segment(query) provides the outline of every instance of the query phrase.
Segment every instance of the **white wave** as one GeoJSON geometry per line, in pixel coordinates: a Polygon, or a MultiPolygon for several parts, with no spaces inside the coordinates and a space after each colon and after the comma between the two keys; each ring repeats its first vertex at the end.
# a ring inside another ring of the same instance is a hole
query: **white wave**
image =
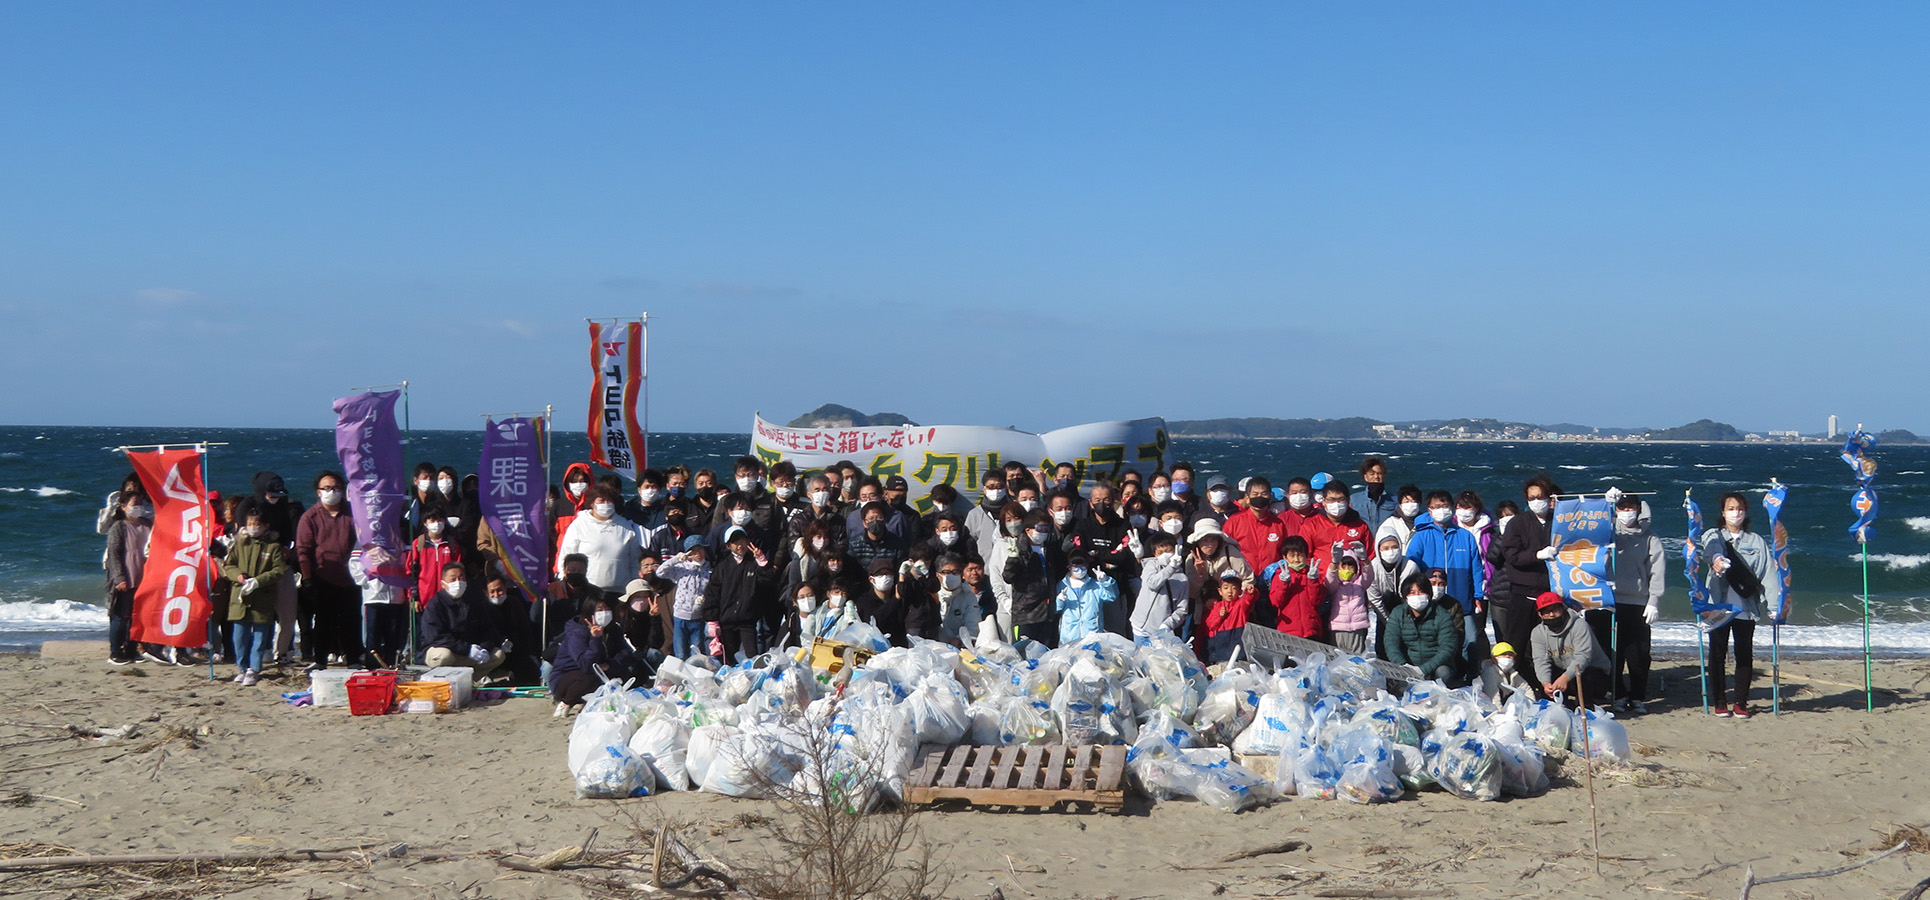
{"type": "Polygon", "coordinates": [[[1905,524],[1911,528],[1920,532],[1930,532],[1930,517],[1912,517],[1904,520],[1905,524]]]}
{"type": "MultiPolygon", "coordinates": [[[[1861,623],[1837,625],[1786,625],[1778,629],[1780,652],[1807,655],[1851,656],[1860,654],[1863,646],[1863,629],[1861,623]]],[[[1873,652],[1885,656],[1930,656],[1930,623],[1882,623],[1870,631],[1870,645],[1873,652]]],[[[1652,645],[1659,650],[1686,651],[1693,654],[1698,644],[1698,629],[1689,622],[1661,622],[1654,626],[1652,645]]],[[[1771,630],[1767,623],[1759,623],[1754,636],[1755,655],[1759,666],[1767,666],[1771,645],[1771,630]]]]}
{"type": "Polygon", "coordinates": [[[1590,468],[1590,466],[1584,465],[1570,465],[1565,464],[1563,465],[1557,466],[1562,469],[1582,471],[1590,468]]]}
{"type": "Polygon", "coordinates": [[[0,632],[65,631],[95,629],[105,629],[108,624],[108,612],[104,607],[62,599],[48,601],[22,601],[0,602],[0,632]]]}
{"type": "MultiPolygon", "coordinates": [[[[1887,568],[1893,571],[1916,569],[1930,562],[1930,554],[1907,555],[1903,554],[1876,554],[1869,557],[1871,561],[1880,563],[1887,568]]],[[[1847,559],[1860,562],[1862,558],[1860,554],[1850,554],[1847,559]]]]}
{"type": "Polygon", "coordinates": [[[1638,468],[1663,470],[1680,468],[1679,466],[1671,464],[1637,464],[1638,468]]]}
{"type": "Polygon", "coordinates": [[[1894,474],[1899,475],[1922,475],[1927,474],[1921,470],[1908,470],[1906,471],[1900,471],[1894,474]]]}
{"type": "Polygon", "coordinates": [[[42,498],[75,494],[79,492],[50,486],[42,486],[37,488],[11,487],[0,487],[0,492],[17,493],[30,492],[42,498]]]}

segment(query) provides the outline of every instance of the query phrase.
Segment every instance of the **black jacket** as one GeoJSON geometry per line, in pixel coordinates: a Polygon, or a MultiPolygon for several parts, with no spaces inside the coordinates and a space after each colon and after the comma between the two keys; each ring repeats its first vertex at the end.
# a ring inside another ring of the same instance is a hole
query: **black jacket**
{"type": "MultiPolygon", "coordinates": [[[[1092,559],[1093,563],[1122,585],[1138,576],[1140,569],[1137,558],[1131,551],[1127,536],[1131,528],[1130,523],[1121,517],[1113,516],[1106,522],[1101,522],[1095,512],[1080,519],[1062,545],[1067,554],[1084,553],[1092,559]]],[[[1121,596],[1121,602],[1130,604],[1133,598],[1121,596]]]]}
{"type": "Polygon", "coordinates": [[[746,627],[763,620],[776,608],[779,571],[773,562],[758,566],[755,556],[747,554],[740,562],[726,550],[717,560],[705,590],[702,618],[732,627],[746,627]]]}
{"type": "Polygon", "coordinates": [[[1027,539],[1022,538],[1014,545],[1018,552],[1003,563],[1003,575],[1012,593],[1012,620],[1015,625],[1029,625],[1051,621],[1054,617],[1054,596],[1057,584],[1066,576],[1067,557],[1058,544],[1049,540],[1043,548],[1043,559],[1027,539]]]}
{"type": "Polygon", "coordinates": [[[1502,554],[1513,604],[1528,601],[1549,590],[1549,578],[1546,561],[1536,555],[1550,544],[1550,524],[1543,522],[1533,514],[1525,511],[1512,518],[1501,540],[1502,554]]]}
{"type": "Polygon", "coordinates": [[[479,593],[466,592],[460,600],[440,591],[431,601],[422,617],[423,647],[440,648],[466,654],[471,643],[492,651],[502,644],[503,635],[498,627],[496,613],[479,593]]]}

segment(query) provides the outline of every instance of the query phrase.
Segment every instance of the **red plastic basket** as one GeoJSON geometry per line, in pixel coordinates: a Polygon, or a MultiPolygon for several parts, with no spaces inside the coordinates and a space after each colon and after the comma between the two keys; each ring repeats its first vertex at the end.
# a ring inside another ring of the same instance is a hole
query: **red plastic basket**
{"type": "Polygon", "coordinates": [[[353,676],[346,683],[350,713],[355,716],[386,715],[394,703],[395,686],[399,677],[393,671],[353,676]]]}

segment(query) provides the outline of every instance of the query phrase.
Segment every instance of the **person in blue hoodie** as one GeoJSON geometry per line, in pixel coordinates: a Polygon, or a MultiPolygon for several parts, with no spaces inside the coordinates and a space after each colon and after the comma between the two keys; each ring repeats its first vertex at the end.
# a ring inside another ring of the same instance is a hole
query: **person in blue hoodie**
{"type": "Polygon", "coordinates": [[[1483,561],[1475,534],[1454,522],[1454,499],[1446,490],[1428,492],[1428,518],[1424,521],[1417,519],[1417,526],[1404,555],[1424,570],[1438,568],[1444,571],[1446,579],[1446,594],[1459,602],[1462,616],[1469,616],[1480,610],[1485,587],[1483,561]]]}
{"type": "Polygon", "coordinates": [[[1054,606],[1059,615],[1059,646],[1067,646],[1097,632],[1103,631],[1106,605],[1118,602],[1118,584],[1114,579],[1092,566],[1090,557],[1080,553],[1069,557],[1066,577],[1059,583],[1054,606]]]}

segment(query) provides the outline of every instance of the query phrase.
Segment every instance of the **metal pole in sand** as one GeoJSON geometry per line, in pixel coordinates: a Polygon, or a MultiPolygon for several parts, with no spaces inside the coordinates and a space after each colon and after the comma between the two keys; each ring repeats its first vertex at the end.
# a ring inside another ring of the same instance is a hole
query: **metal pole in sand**
{"type": "Polygon", "coordinates": [[[1599,825],[1593,779],[1593,756],[1588,714],[1588,710],[1581,672],[1578,672],[1575,683],[1584,739],[1583,759],[1586,772],[1591,818],[1594,863],[1597,877],[1601,877],[1599,837],[1599,825]]]}
{"type": "Polygon", "coordinates": [[[1858,530],[1858,538],[1861,549],[1863,585],[1862,597],[1863,605],[1863,635],[1865,674],[1866,709],[1873,712],[1874,708],[1870,633],[1871,627],[1871,610],[1869,580],[1869,558],[1867,542],[1867,528],[1858,530]]]}
{"type": "MultiPolygon", "coordinates": [[[[219,635],[210,630],[209,634],[208,677],[211,682],[216,679],[214,660],[220,645],[219,635]]],[[[196,444],[200,456],[203,499],[205,503],[208,480],[207,443],[196,444]]],[[[208,595],[212,605],[212,583],[208,565],[203,565],[201,576],[203,593],[208,595]]],[[[204,534],[212,533],[204,530],[204,534]]]]}

